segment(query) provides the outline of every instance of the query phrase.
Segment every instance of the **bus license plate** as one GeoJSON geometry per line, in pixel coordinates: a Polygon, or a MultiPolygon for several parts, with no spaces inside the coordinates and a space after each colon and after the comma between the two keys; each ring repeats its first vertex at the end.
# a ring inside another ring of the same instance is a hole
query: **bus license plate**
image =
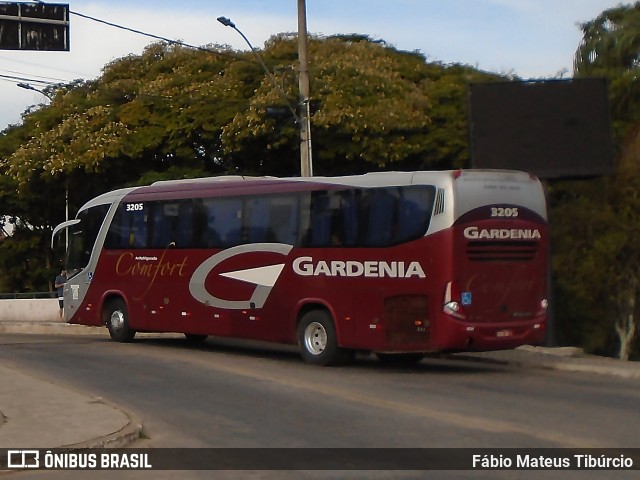
{"type": "Polygon", "coordinates": [[[513,336],[513,330],[507,330],[509,329],[505,330],[500,330],[496,332],[496,336],[499,338],[509,337],[513,336]]]}

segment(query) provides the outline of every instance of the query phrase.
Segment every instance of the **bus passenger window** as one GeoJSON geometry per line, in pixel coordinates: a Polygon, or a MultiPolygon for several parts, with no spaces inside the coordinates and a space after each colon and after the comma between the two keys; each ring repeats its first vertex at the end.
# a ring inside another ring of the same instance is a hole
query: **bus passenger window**
{"type": "Polygon", "coordinates": [[[150,213],[149,231],[150,237],[150,248],[164,248],[170,243],[170,231],[169,224],[164,221],[164,204],[159,202],[154,202],[149,205],[150,213]]]}
{"type": "Polygon", "coordinates": [[[268,241],[268,229],[270,220],[269,215],[269,204],[267,198],[251,198],[247,200],[249,210],[247,230],[249,243],[259,243],[268,241]]]}
{"type": "Polygon", "coordinates": [[[147,240],[147,213],[144,207],[137,210],[127,210],[127,204],[123,203],[119,207],[113,219],[109,229],[106,241],[107,248],[141,248],[146,246],[147,240]]]}
{"type": "Polygon", "coordinates": [[[341,230],[344,246],[356,246],[358,239],[358,201],[357,192],[354,190],[339,191],[340,201],[340,213],[341,221],[337,227],[342,229],[341,230]]]}
{"type": "Polygon", "coordinates": [[[204,199],[203,203],[206,213],[206,227],[202,243],[204,247],[211,248],[226,248],[241,244],[242,208],[242,200],[238,199],[220,198],[210,198],[204,199]]]}
{"type": "Polygon", "coordinates": [[[270,211],[269,215],[270,219],[269,231],[272,236],[272,241],[292,245],[296,244],[297,235],[298,213],[298,205],[297,196],[285,195],[287,196],[275,196],[270,198],[270,211]]]}
{"type": "Polygon", "coordinates": [[[399,243],[412,240],[424,235],[428,228],[430,222],[431,212],[435,196],[435,191],[434,187],[417,186],[401,188],[401,199],[398,206],[398,223],[397,234],[394,243],[399,243]]]}
{"type": "Polygon", "coordinates": [[[192,248],[206,248],[206,238],[208,225],[207,210],[202,199],[198,198],[193,200],[193,223],[192,230],[193,228],[192,248]]]}
{"type": "Polygon", "coordinates": [[[388,188],[379,188],[377,189],[372,189],[364,194],[366,195],[364,204],[367,224],[364,242],[364,246],[375,246],[380,247],[390,245],[394,230],[396,220],[395,216],[396,212],[397,199],[391,192],[396,189],[388,188]]]}
{"type": "Polygon", "coordinates": [[[132,248],[142,248],[146,246],[147,237],[146,233],[146,216],[143,212],[138,212],[131,215],[131,223],[129,237],[129,246],[132,248]]]}
{"type": "Polygon", "coordinates": [[[331,235],[331,213],[329,209],[329,196],[328,192],[313,192],[311,198],[311,216],[309,237],[305,243],[311,247],[321,247],[330,245],[331,235]]]}
{"type": "Polygon", "coordinates": [[[167,248],[171,243],[176,241],[174,233],[176,229],[175,224],[179,215],[179,205],[175,200],[168,202],[154,202],[150,207],[151,211],[151,224],[149,228],[151,235],[150,248],[167,248]]]}
{"type": "Polygon", "coordinates": [[[193,247],[194,237],[194,226],[193,217],[194,209],[192,200],[180,200],[178,207],[178,215],[172,239],[175,243],[175,246],[179,248],[188,248],[193,247]]]}
{"type": "Polygon", "coordinates": [[[149,248],[163,249],[172,246],[180,248],[189,248],[193,246],[194,236],[194,206],[192,200],[189,199],[185,200],[176,200],[157,202],[148,202],[149,218],[149,248]]]}
{"type": "Polygon", "coordinates": [[[358,239],[358,197],[355,190],[338,190],[334,191],[318,191],[311,194],[309,229],[302,242],[304,246],[311,247],[346,246],[356,246],[358,239]]]}

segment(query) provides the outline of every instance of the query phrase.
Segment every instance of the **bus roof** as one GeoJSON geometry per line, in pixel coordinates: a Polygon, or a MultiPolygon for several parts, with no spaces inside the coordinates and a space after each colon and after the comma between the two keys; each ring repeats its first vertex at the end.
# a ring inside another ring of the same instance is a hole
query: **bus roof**
{"type": "Polygon", "coordinates": [[[331,186],[338,188],[346,186],[355,187],[375,187],[431,184],[443,188],[450,186],[457,178],[464,179],[474,178],[481,182],[506,180],[521,183],[539,183],[535,177],[523,172],[504,170],[473,170],[390,172],[377,172],[358,175],[331,177],[287,177],[223,176],[159,181],[147,186],[123,188],[102,194],[86,203],[80,210],[103,204],[108,204],[119,201],[126,196],[133,201],[184,197],[187,192],[189,196],[209,196],[218,194],[223,195],[232,193],[253,194],[269,193],[273,191],[288,192],[321,189],[331,186]]]}

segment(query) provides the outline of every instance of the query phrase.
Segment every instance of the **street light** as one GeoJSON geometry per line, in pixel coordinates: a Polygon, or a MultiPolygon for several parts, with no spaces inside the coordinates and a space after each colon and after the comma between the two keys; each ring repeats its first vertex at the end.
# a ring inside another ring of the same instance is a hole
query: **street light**
{"type": "Polygon", "coordinates": [[[273,86],[278,92],[286,103],[297,122],[299,120],[296,111],[290,104],[286,96],[266,65],[259,53],[253,46],[246,36],[243,33],[229,18],[221,16],[217,18],[218,22],[225,26],[232,28],[241,35],[244,40],[250,48],[265,72],[273,86]]]}
{"type": "Polygon", "coordinates": [[[29,90],[35,91],[45,96],[50,100],[54,100],[53,99],[50,94],[47,93],[43,90],[38,89],[29,84],[25,83],[17,83],[17,86],[24,89],[29,90]]]}
{"type": "MultiPolygon", "coordinates": [[[[17,83],[17,87],[28,90],[35,91],[47,97],[51,101],[53,101],[53,97],[49,94],[43,90],[36,88],[31,85],[27,83],[17,83]]],[[[68,186],[65,186],[65,221],[69,221],[69,197],[68,186]]],[[[65,228],[65,248],[68,249],[69,241],[69,230],[65,228]]]]}
{"type": "MultiPolygon", "coordinates": [[[[273,86],[278,92],[285,102],[292,113],[299,127],[300,135],[300,148],[301,176],[306,177],[313,176],[312,167],[309,103],[309,84],[306,47],[306,21],[301,23],[301,16],[307,17],[304,8],[301,15],[299,10],[299,30],[301,24],[304,24],[304,41],[299,41],[300,77],[299,83],[301,102],[301,115],[298,115],[289,102],[285,94],[265,64],[259,53],[240,29],[228,18],[222,16],[217,18],[218,22],[225,26],[233,29],[240,34],[258,60],[273,86]],[[304,43],[304,49],[301,47],[304,43]]],[[[299,0],[299,4],[304,4],[304,0],[299,0]]]]}

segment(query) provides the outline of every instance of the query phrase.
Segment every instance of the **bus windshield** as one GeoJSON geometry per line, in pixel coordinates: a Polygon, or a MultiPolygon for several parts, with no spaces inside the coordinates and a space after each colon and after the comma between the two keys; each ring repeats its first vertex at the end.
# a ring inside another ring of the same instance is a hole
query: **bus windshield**
{"type": "Polygon", "coordinates": [[[110,205],[105,204],[90,208],[79,212],[77,218],[81,221],[69,227],[69,243],[67,251],[66,266],[68,279],[74,276],[81,270],[87,266],[101,226],[110,205]]]}

